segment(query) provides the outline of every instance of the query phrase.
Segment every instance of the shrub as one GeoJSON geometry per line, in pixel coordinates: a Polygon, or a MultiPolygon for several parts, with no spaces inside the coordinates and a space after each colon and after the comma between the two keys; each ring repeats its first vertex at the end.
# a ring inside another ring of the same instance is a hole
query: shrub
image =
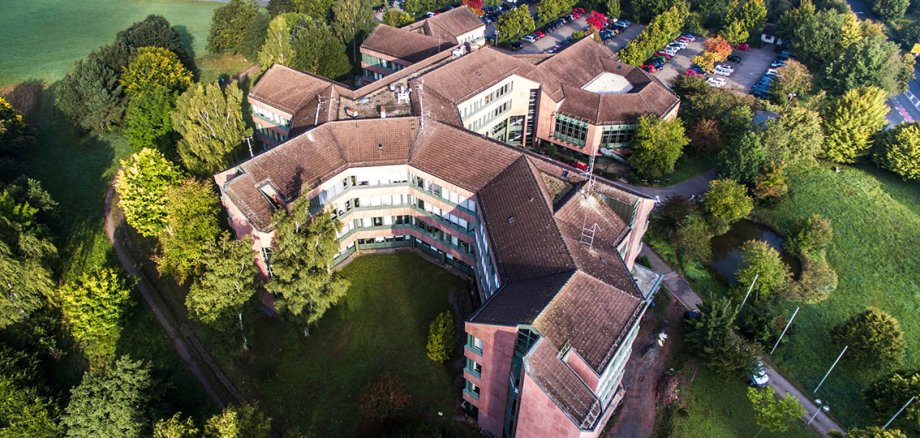
{"type": "Polygon", "coordinates": [[[438,315],[430,325],[427,347],[427,356],[431,361],[440,363],[449,360],[451,353],[456,342],[456,338],[454,322],[451,312],[447,310],[438,315]]]}
{"type": "Polygon", "coordinates": [[[823,257],[819,258],[807,257],[802,259],[802,271],[799,281],[789,287],[785,292],[784,297],[789,300],[809,304],[815,304],[823,301],[830,297],[830,294],[835,291],[838,285],[838,277],[836,272],[829,263],[825,261],[823,257]]]}
{"type": "Polygon", "coordinates": [[[907,438],[909,437],[898,429],[883,429],[876,426],[859,429],[849,429],[846,436],[850,438],[907,438]]]}
{"type": "Polygon", "coordinates": [[[673,242],[675,247],[682,260],[691,260],[703,263],[709,263],[712,253],[710,240],[712,237],[712,233],[703,217],[698,214],[694,214],[687,217],[686,221],[674,232],[673,242]]]}
{"type": "Polygon", "coordinates": [[[909,124],[902,124],[884,135],[879,143],[877,152],[873,155],[875,162],[881,167],[896,173],[905,180],[920,180],[920,121],[909,124]]]}
{"type": "Polygon", "coordinates": [[[746,289],[754,280],[756,275],[757,280],[753,290],[761,298],[768,299],[785,287],[791,278],[789,267],[781,260],[779,253],[766,242],[750,240],[744,243],[741,248],[742,266],[735,272],[735,277],[739,284],[746,289]]]}
{"type": "Polygon", "coordinates": [[[398,418],[405,416],[411,404],[411,396],[405,389],[398,379],[392,376],[385,375],[372,382],[362,393],[359,408],[363,418],[372,421],[380,421],[398,418]]]}
{"type": "MultiPolygon", "coordinates": [[[[876,381],[864,391],[865,402],[879,420],[888,419],[895,407],[900,407],[913,396],[920,396],[920,370],[907,371],[902,369],[876,381]]],[[[912,433],[914,437],[920,433],[920,404],[914,402],[899,416],[894,425],[904,431],[912,433]]]]}
{"type": "Polygon", "coordinates": [[[753,209],[753,201],[747,193],[747,189],[742,185],[734,181],[726,179],[718,179],[710,182],[710,187],[704,196],[704,206],[716,234],[718,235],[726,233],[732,223],[748,216],[753,209]]]}
{"type": "Polygon", "coordinates": [[[833,238],[833,232],[831,221],[818,214],[813,214],[804,221],[800,226],[798,231],[793,238],[789,240],[787,250],[802,255],[815,255],[824,250],[831,242],[833,238]]]}
{"type": "Polygon", "coordinates": [[[903,332],[898,321],[891,315],[877,308],[873,307],[861,313],[854,315],[848,320],[832,329],[831,334],[834,341],[840,346],[849,345],[848,354],[850,358],[861,365],[870,367],[889,368],[900,364],[903,359],[906,348],[903,332]]]}

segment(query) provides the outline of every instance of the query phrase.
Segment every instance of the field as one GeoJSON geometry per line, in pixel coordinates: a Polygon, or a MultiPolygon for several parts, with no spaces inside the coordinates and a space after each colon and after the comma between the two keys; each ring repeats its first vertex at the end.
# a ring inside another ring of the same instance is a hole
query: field
{"type": "Polygon", "coordinates": [[[358,257],[341,272],[352,284],[345,299],[329,311],[306,338],[295,323],[264,317],[255,318],[251,351],[222,366],[242,391],[261,405],[273,417],[277,430],[287,430],[294,426],[309,436],[353,436],[360,421],[358,407],[363,388],[379,376],[388,374],[397,377],[412,396],[413,404],[427,417],[436,417],[440,411],[449,418],[460,401],[459,389],[452,383],[461,371],[452,364],[434,364],[426,358],[426,343],[429,324],[437,314],[449,309],[448,293],[466,294],[467,283],[411,253],[358,257]]]}
{"type": "MultiPolygon", "coordinates": [[[[896,316],[905,332],[908,349],[904,365],[913,369],[920,366],[920,275],[920,184],[904,182],[890,174],[873,168],[843,167],[837,174],[826,165],[814,171],[794,173],[791,178],[792,195],[771,210],[756,210],[756,214],[773,223],[779,231],[787,234],[799,218],[818,213],[832,220],[835,238],[828,252],[829,260],[839,274],[839,287],[829,300],[817,305],[804,306],[797,317],[795,332],[773,358],[782,370],[809,390],[813,389],[840,351],[830,340],[829,330],[853,314],[873,305],[896,316]]],[[[863,407],[861,392],[879,374],[870,367],[858,367],[848,363],[845,358],[820,390],[819,395],[830,402],[833,414],[847,425],[861,425],[870,421],[863,407]]]]}
{"type": "Polygon", "coordinates": [[[0,39],[0,86],[26,81],[36,80],[51,83],[64,76],[76,60],[84,57],[92,50],[113,41],[116,33],[150,14],[162,15],[180,30],[186,47],[192,50],[193,56],[204,56],[212,12],[221,3],[195,0],[85,0],[81,1],[61,0],[6,0],[3,5],[3,12],[0,16],[0,28],[2,32],[0,39]]]}

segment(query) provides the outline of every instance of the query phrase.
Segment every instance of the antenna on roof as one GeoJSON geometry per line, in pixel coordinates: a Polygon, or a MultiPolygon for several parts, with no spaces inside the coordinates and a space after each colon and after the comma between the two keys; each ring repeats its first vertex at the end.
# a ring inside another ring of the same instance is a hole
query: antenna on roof
{"type": "Polygon", "coordinates": [[[585,215],[583,223],[583,227],[580,239],[580,242],[584,245],[588,246],[589,250],[593,250],[593,242],[596,232],[601,230],[597,223],[593,223],[593,225],[588,228],[587,221],[587,215],[585,215]]]}
{"type": "Polygon", "coordinates": [[[336,102],[337,99],[331,98],[326,102],[325,97],[321,95],[317,95],[317,105],[316,109],[314,122],[313,126],[315,127],[318,126],[318,121],[320,112],[322,109],[325,103],[328,103],[331,108],[332,103],[336,102]]]}

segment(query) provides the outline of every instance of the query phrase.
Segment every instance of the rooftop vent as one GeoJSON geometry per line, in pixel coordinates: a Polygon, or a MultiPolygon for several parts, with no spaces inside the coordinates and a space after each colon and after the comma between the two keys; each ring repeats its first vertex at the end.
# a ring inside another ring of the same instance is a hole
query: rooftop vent
{"type": "Polygon", "coordinates": [[[507,219],[507,221],[509,224],[513,224],[515,219],[514,218],[513,216],[509,216],[507,219]]]}
{"type": "Polygon", "coordinates": [[[481,73],[479,71],[475,71],[477,72],[474,72],[477,77],[481,77],[481,73]]]}
{"type": "Polygon", "coordinates": [[[383,148],[383,144],[378,142],[377,147],[378,150],[382,150],[383,148]]]}

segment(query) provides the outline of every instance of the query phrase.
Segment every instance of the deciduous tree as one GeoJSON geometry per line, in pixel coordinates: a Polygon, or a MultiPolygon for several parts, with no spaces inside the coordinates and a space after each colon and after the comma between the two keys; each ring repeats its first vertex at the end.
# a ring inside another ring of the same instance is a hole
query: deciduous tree
{"type": "Polygon", "coordinates": [[[683,148],[690,142],[685,134],[682,122],[679,118],[668,120],[661,119],[656,116],[643,116],[638,119],[632,145],[633,152],[629,159],[630,164],[643,176],[651,178],[657,178],[668,174],[674,171],[674,166],[683,153],[683,148]]]}
{"type": "Polygon", "coordinates": [[[874,0],[871,5],[872,11],[885,20],[895,20],[903,18],[910,4],[910,0],[874,0]]]}
{"type": "Polygon", "coordinates": [[[528,8],[518,8],[501,15],[496,25],[496,29],[501,40],[508,41],[527,33],[533,32],[535,28],[535,24],[533,18],[530,14],[528,8]]]}
{"type": "Polygon", "coordinates": [[[786,167],[784,162],[780,161],[774,161],[767,164],[755,178],[754,182],[753,193],[756,198],[765,201],[773,201],[786,195],[789,190],[786,174],[786,167]]]}
{"type": "Polygon", "coordinates": [[[692,214],[687,217],[686,221],[675,230],[673,238],[673,243],[682,260],[689,261],[696,261],[701,263],[708,264],[711,259],[712,252],[710,240],[712,237],[712,232],[709,227],[704,218],[698,214],[692,214]]]}
{"type": "Polygon", "coordinates": [[[203,257],[203,273],[196,278],[186,298],[186,307],[195,318],[207,324],[214,325],[226,317],[240,315],[245,304],[256,292],[255,280],[257,271],[253,259],[253,254],[250,240],[234,240],[225,231],[216,242],[207,246],[207,251],[203,257]]]}
{"type": "MultiPolygon", "coordinates": [[[[745,34],[751,37],[758,37],[765,24],[767,14],[767,10],[763,0],[732,0],[729,5],[725,21],[730,27],[732,23],[738,23],[739,31],[738,35],[745,34]]],[[[736,42],[727,37],[726,37],[729,41],[736,42]]]]}
{"type": "Polygon", "coordinates": [[[137,54],[128,65],[122,70],[119,82],[129,94],[147,92],[151,92],[161,87],[173,91],[182,92],[191,84],[192,74],[181,62],[177,56],[169,50],[157,47],[142,47],[137,50],[137,54]]]}
{"type": "Polygon", "coordinates": [[[753,209],[753,202],[745,187],[739,183],[728,179],[717,179],[710,182],[709,189],[704,196],[704,207],[714,228],[715,234],[719,235],[727,232],[731,224],[748,216],[753,209]]]}
{"type": "Polygon", "coordinates": [[[813,84],[813,78],[807,67],[803,64],[793,59],[789,59],[784,66],[779,68],[781,75],[772,84],[770,88],[770,92],[774,102],[785,104],[795,98],[805,96],[811,91],[813,84]]]}
{"type": "Polygon", "coordinates": [[[835,161],[845,163],[852,163],[869,153],[870,146],[870,137],[885,126],[888,109],[886,102],[886,94],[882,89],[875,87],[868,87],[848,91],[829,105],[824,116],[825,146],[822,157],[835,161]]]}
{"type": "MultiPolygon", "coordinates": [[[[686,3],[679,1],[654,18],[638,36],[627,44],[618,54],[619,58],[624,62],[638,67],[651,55],[665,45],[679,34],[689,13],[689,8],[686,3]]],[[[640,11],[649,12],[650,8],[644,8],[640,11]]],[[[541,21],[545,20],[541,14],[541,21]]],[[[634,4],[634,12],[636,11],[634,4]]]]}
{"type": "Polygon", "coordinates": [[[166,192],[165,225],[163,232],[158,236],[161,250],[156,260],[159,270],[175,277],[179,283],[184,283],[189,276],[196,277],[213,251],[212,247],[220,231],[218,221],[219,207],[218,198],[209,181],[189,179],[180,184],[168,187],[166,192]]]}
{"type": "MultiPolygon", "coordinates": [[[[913,396],[920,397],[920,370],[909,371],[905,370],[900,370],[878,380],[865,390],[864,395],[866,403],[878,420],[887,420],[893,414],[892,410],[903,405],[913,396]]],[[[908,407],[896,420],[892,425],[914,435],[920,433],[920,405],[915,402],[908,407]]]]}
{"type": "Polygon", "coordinates": [[[183,419],[181,413],[175,413],[171,418],[158,420],[154,425],[153,430],[153,438],[195,438],[199,436],[199,430],[192,419],[188,417],[183,419]]]}
{"type": "Polygon", "coordinates": [[[241,406],[232,406],[225,409],[220,413],[208,419],[204,427],[204,438],[234,438],[238,437],[257,438],[267,438],[271,432],[271,419],[255,406],[249,404],[241,406]]]}
{"type": "Polygon", "coordinates": [[[136,151],[146,147],[154,148],[164,152],[174,143],[174,132],[172,128],[171,114],[174,109],[177,96],[174,92],[164,87],[159,87],[153,90],[141,92],[132,96],[127,106],[124,119],[125,125],[123,132],[129,143],[136,151]]]}
{"type": "Polygon", "coordinates": [[[902,124],[886,134],[881,140],[877,151],[874,156],[874,160],[882,167],[897,174],[906,180],[920,180],[920,121],[908,124],[902,124]]]}
{"type": "Polygon", "coordinates": [[[852,438],[907,438],[909,437],[898,429],[883,429],[877,426],[871,426],[873,427],[848,429],[846,436],[852,438]]]}
{"type": "Polygon", "coordinates": [[[912,60],[905,61],[901,56],[898,47],[895,43],[888,41],[884,35],[876,35],[863,38],[850,45],[828,66],[825,78],[829,91],[838,95],[857,88],[874,86],[883,89],[890,95],[899,93],[905,89],[906,83],[903,79],[903,70],[909,71],[908,78],[913,75],[913,67],[912,60]]]}
{"type": "Polygon", "coordinates": [[[854,315],[846,321],[832,329],[831,334],[834,341],[840,346],[850,346],[847,353],[850,359],[864,366],[888,369],[901,365],[906,349],[904,335],[898,320],[891,315],[875,307],[871,307],[864,312],[854,315]]]}
{"type": "Polygon", "coordinates": [[[7,175],[12,175],[14,169],[18,164],[20,154],[25,148],[31,144],[34,139],[31,134],[30,130],[22,114],[17,111],[9,102],[0,96],[0,181],[7,180],[7,175]]]}
{"type": "Polygon", "coordinates": [[[243,93],[234,81],[222,89],[216,82],[208,85],[196,84],[179,97],[172,118],[174,128],[182,137],[178,144],[178,151],[184,165],[194,174],[202,176],[209,176],[228,167],[234,160],[244,138],[252,136],[252,129],[247,126],[243,119],[242,111],[243,93]]]}
{"type": "Polygon", "coordinates": [[[196,70],[193,59],[183,46],[179,32],[163,17],[159,15],[149,15],[143,20],[116,34],[116,43],[122,43],[129,47],[137,49],[143,47],[160,47],[175,53],[185,66],[192,71],[196,70]]]}
{"type": "Polygon", "coordinates": [[[253,0],[231,0],[230,2],[215,9],[212,18],[207,41],[207,51],[212,54],[233,53],[243,53],[244,41],[249,37],[248,33],[255,23],[259,21],[261,12],[257,3],[253,0]]]}
{"type": "Polygon", "coordinates": [[[115,271],[108,269],[100,269],[90,274],[84,273],[80,278],[61,287],[58,296],[63,314],[72,335],[82,347],[91,364],[98,367],[104,367],[114,356],[121,330],[121,319],[130,304],[130,289],[115,271]]]}
{"type": "Polygon", "coordinates": [[[450,311],[448,310],[441,313],[430,323],[427,347],[427,356],[429,360],[438,363],[443,363],[450,359],[450,355],[454,348],[456,341],[456,337],[453,317],[450,311]]]}
{"type": "Polygon", "coordinates": [[[304,207],[294,205],[290,214],[281,209],[275,218],[275,231],[271,267],[274,276],[265,286],[266,290],[279,296],[277,304],[281,311],[304,323],[305,327],[316,322],[346,294],[350,283],[332,270],[334,257],[339,251],[339,243],[335,237],[341,225],[327,213],[323,213],[308,219],[303,217],[304,207]]]}
{"type": "Polygon", "coordinates": [[[294,57],[287,65],[295,69],[315,74],[323,77],[336,79],[344,76],[352,69],[345,52],[345,47],[335,36],[329,26],[325,22],[301,17],[293,28],[291,37],[294,48],[294,57]]]}
{"type": "Polygon", "coordinates": [[[789,268],[781,259],[779,253],[766,242],[752,240],[744,243],[741,248],[742,264],[735,273],[735,278],[738,284],[746,288],[757,278],[753,291],[760,299],[768,299],[785,287],[791,279],[791,273],[789,268]]]}
{"type": "Polygon", "coordinates": [[[127,223],[133,227],[142,235],[146,237],[155,237],[164,229],[166,221],[166,192],[169,187],[178,183],[181,174],[174,164],[167,160],[163,154],[150,148],[145,148],[121,161],[121,167],[116,178],[115,187],[120,196],[119,205],[124,212],[127,223]]]}
{"type": "Polygon", "coordinates": [[[415,20],[411,15],[399,9],[393,8],[387,8],[383,15],[383,23],[393,27],[401,27],[411,23],[415,20]]]}
{"type": "Polygon", "coordinates": [[[745,27],[745,24],[741,21],[730,21],[721,29],[721,36],[723,37],[729,42],[733,44],[738,44],[747,41],[750,35],[745,27]]]}
{"type": "Polygon", "coordinates": [[[781,113],[779,119],[769,120],[763,139],[767,154],[767,159],[774,162],[784,162],[793,165],[811,165],[823,149],[825,137],[820,114],[804,107],[790,107],[781,113]]]}
{"type": "Polygon", "coordinates": [[[90,371],[84,374],[82,382],[71,390],[71,397],[62,421],[67,428],[67,436],[77,438],[116,437],[132,437],[141,436],[142,432],[149,424],[149,404],[154,393],[154,383],[150,375],[150,369],[146,363],[131,360],[128,356],[122,356],[109,368],[103,371],[90,371]]]}
{"type": "Polygon", "coordinates": [[[621,4],[620,0],[605,0],[604,5],[605,3],[607,14],[608,16],[614,18],[618,18],[622,15],[621,4]]]}
{"type": "Polygon", "coordinates": [[[302,14],[292,13],[283,13],[274,17],[269,24],[266,32],[266,36],[258,55],[258,61],[264,70],[276,63],[289,66],[295,55],[295,48],[292,41],[292,31],[298,20],[304,17],[302,14]]]}
{"type": "Polygon", "coordinates": [[[754,410],[754,419],[757,424],[763,428],[771,432],[784,432],[788,430],[791,423],[805,415],[805,409],[794,395],[790,393],[786,393],[784,397],[778,399],[774,391],[770,386],[762,389],[748,388],[748,398],[752,403],[754,410]]]}
{"type": "Polygon", "coordinates": [[[761,139],[763,133],[751,130],[747,132],[739,138],[732,142],[719,153],[717,163],[717,173],[720,178],[732,179],[747,184],[751,184],[767,162],[767,151],[761,139]]]}
{"type": "Polygon", "coordinates": [[[689,134],[690,144],[698,155],[709,155],[717,152],[722,144],[721,136],[718,123],[715,119],[709,118],[704,118],[695,124],[689,134]]]}
{"type": "Polygon", "coordinates": [[[373,7],[371,0],[336,0],[332,5],[331,10],[333,18],[331,24],[333,33],[343,44],[351,44],[358,35],[369,32],[375,25],[373,7]]]}

